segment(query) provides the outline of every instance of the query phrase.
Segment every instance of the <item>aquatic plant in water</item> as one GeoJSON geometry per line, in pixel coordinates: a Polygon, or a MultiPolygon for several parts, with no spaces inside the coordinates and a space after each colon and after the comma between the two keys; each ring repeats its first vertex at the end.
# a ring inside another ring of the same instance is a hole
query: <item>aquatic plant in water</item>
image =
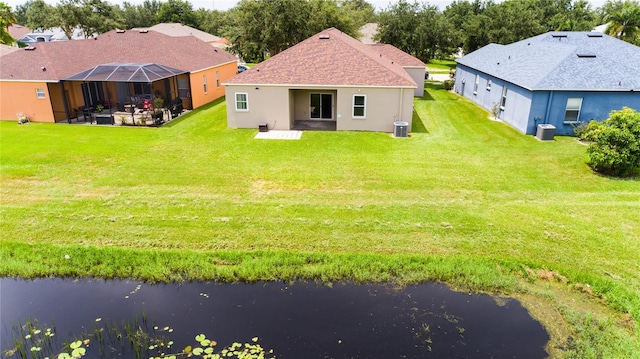
{"type": "MultiPolygon", "coordinates": [[[[217,342],[207,338],[205,334],[200,334],[195,337],[196,344],[186,346],[183,350],[177,353],[172,353],[174,342],[167,337],[167,333],[172,333],[173,329],[168,326],[163,327],[153,326],[152,330],[147,330],[147,314],[143,313],[141,324],[137,319],[130,323],[95,325],[91,333],[84,333],[78,337],[61,345],[52,339],[55,335],[55,325],[42,329],[37,319],[29,320],[24,324],[20,324],[14,327],[14,346],[3,353],[3,357],[9,358],[32,359],[79,359],[89,354],[89,344],[93,343],[92,347],[99,351],[99,355],[103,358],[106,352],[104,348],[113,348],[119,344],[124,351],[128,347],[133,353],[136,359],[146,358],[157,359],[180,359],[190,357],[200,357],[206,359],[234,358],[241,359],[268,359],[267,354],[273,354],[273,350],[267,351],[258,344],[258,338],[254,337],[251,343],[235,343],[216,351],[217,342]]],[[[101,322],[101,318],[97,318],[96,323],[101,322]]]]}

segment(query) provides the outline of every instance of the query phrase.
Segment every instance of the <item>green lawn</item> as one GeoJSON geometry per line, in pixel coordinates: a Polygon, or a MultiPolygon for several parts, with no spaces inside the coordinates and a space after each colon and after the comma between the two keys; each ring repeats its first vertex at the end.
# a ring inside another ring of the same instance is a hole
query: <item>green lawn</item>
{"type": "MultiPolygon", "coordinates": [[[[218,280],[341,279],[408,282],[442,280],[462,288],[533,296],[563,315],[571,340],[557,356],[577,357],[637,357],[640,310],[640,179],[619,180],[596,175],[585,165],[585,147],[569,137],[545,144],[490,119],[485,111],[459,97],[428,84],[426,97],[415,100],[414,126],[410,139],[393,139],[389,134],[364,132],[305,132],[299,141],[254,140],[254,129],[226,129],[225,101],[219,101],[161,128],[109,127],[0,122],[1,205],[0,274],[25,277],[62,275],[140,278],[150,280],[214,279],[218,280]],[[560,300],[564,295],[586,297],[586,309],[581,311],[560,300]],[[536,273],[553,271],[559,280],[545,281],[536,273]],[[596,311],[601,301],[609,307],[596,311]]],[[[556,336],[555,344],[561,347],[567,333],[556,336]]]]}
{"type": "Polygon", "coordinates": [[[448,73],[451,69],[455,70],[456,66],[456,64],[455,60],[451,59],[441,60],[436,59],[428,60],[427,67],[430,71],[431,72],[435,73],[440,72],[437,70],[439,70],[443,73],[448,73]]]}

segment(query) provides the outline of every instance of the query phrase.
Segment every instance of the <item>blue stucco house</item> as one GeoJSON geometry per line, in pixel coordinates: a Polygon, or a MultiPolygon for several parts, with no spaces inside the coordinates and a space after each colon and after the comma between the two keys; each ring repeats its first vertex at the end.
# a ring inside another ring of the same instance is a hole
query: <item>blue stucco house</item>
{"type": "Polygon", "coordinates": [[[489,111],[496,107],[498,118],[525,134],[535,134],[538,124],[553,124],[556,128],[556,135],[573,135],[573,127],[576,123],[607,119],[611,110],[620,110],[625,106],[640,111],[640,48],[607,35],[595,32],[550,32],[507,45],[491,44],[458,59],[454,89],[459,94],[471,100],[489,111]]]}

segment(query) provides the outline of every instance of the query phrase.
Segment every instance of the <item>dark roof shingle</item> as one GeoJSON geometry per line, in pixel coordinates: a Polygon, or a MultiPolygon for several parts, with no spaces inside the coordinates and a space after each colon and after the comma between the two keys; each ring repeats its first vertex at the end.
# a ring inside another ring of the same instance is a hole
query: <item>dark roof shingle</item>
{"type": "Polygon", "coordinates": [[[94,39],[38,43],[33,50],[22,50],[1,56],[0,80],[58,81],[98,65],[115,62],[146,63],[154,63],[190,72],[201,70],[237,60],[235,56],[212,46],[192,36],[172,37],[153,31],[143,32],[131,31],[119,32],[114,30],[100,35],[94,39]]]}
{"type": "Polygon", "coordinates": [[[416,84],[397,60],[388,57],[380,51],[376,51],[373,47],[360,42],[334,28],[330,28],[311,37],[278,54],[229,80],[228,84],[304,85],[327,86],[372,86],[395,87],[416,87],[416,84]]]}

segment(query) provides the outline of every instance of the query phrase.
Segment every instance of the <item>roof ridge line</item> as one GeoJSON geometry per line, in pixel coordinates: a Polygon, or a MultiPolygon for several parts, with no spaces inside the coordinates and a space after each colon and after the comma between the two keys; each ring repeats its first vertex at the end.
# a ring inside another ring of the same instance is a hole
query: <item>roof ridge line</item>
{"type": "Polygon", "coordinates": [[[333,30],[338,31],[341,36],[337,37],[337,39],[361,53],[394,73],[397,76],[405,80],[409,80],[414,83],[416,83],[407,72],[401,67],[402,72],[396,71],[399,69],[390,65],[394,64],[394,61],[385,56],[381,52],[379,55],[381,56],[376,56],[369,45],[365,44],[358,40],[337,29],[333,27],[319,33],[318,35],[325,31],[329,31],[333,30]],[[389,63],[380,60],[381,59],[386,59],[391,62],[389,63]],[[349,41],[344,40],[349,39],[349,41]],[[352,44],[348,42],[353,42],[352,44]],[[357,43],[357,45],[353,45],[357,43]]]}

